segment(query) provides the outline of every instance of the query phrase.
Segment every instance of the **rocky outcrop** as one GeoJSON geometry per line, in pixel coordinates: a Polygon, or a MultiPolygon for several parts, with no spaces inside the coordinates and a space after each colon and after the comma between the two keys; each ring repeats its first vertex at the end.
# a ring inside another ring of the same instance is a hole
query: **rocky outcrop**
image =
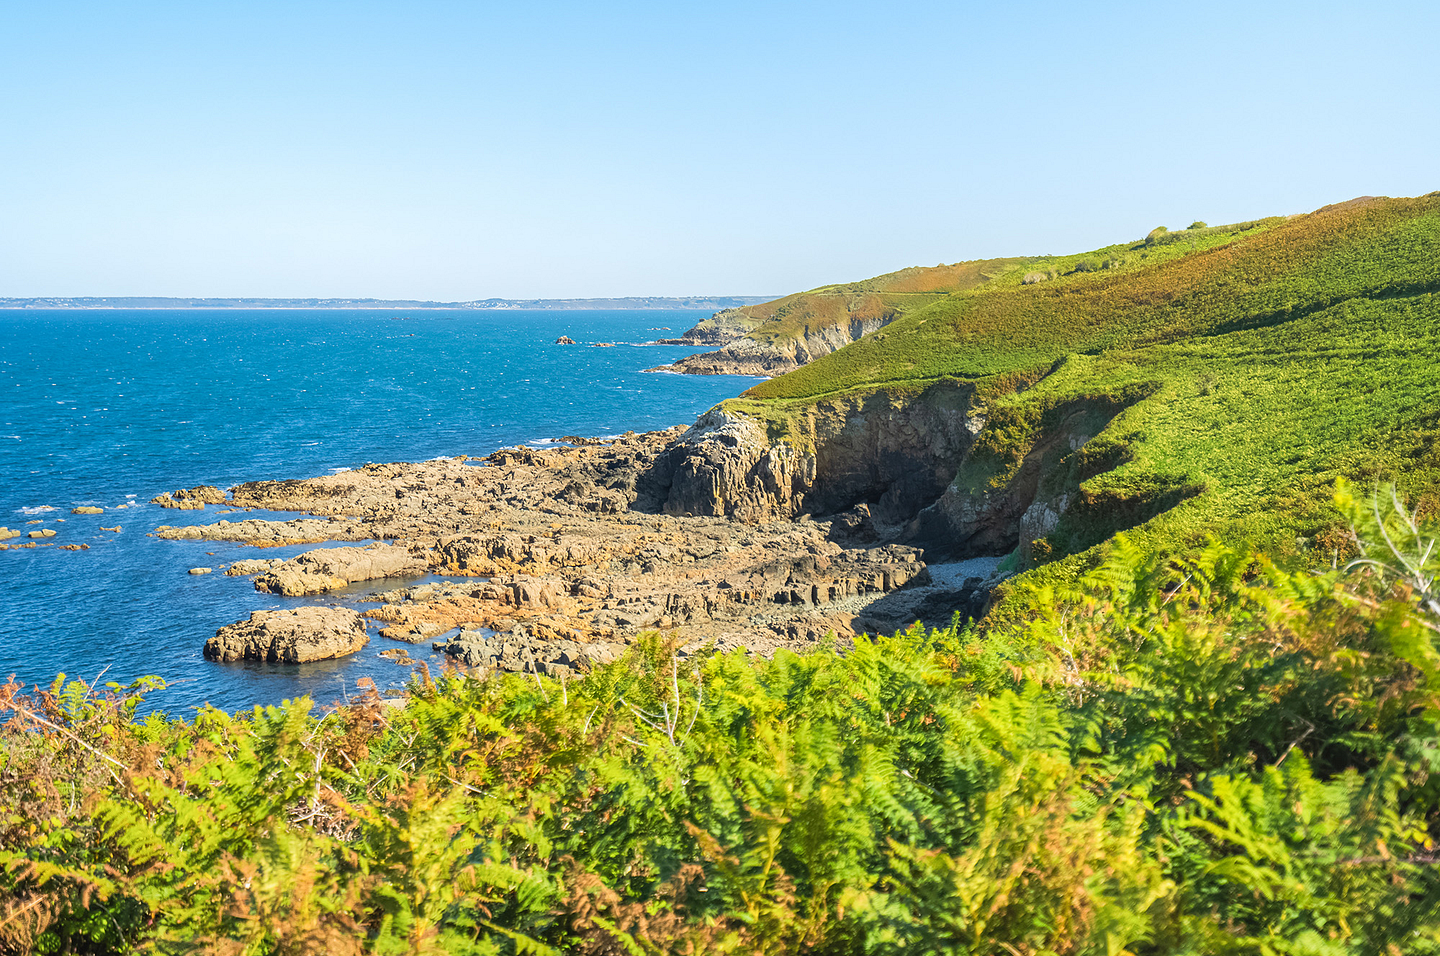
{"type": "Polygon", "coordinates": [[[90,506],[80,506],[72,509],[71,513],[77,515],[95,515],[102,514],[104,509],[100,507],[90,506]]]}
{"type": "Polygon", "coordinates": [[[203,485],[188,489],[182,489],[152,498],[151,503],[165,508],[187,510],[200,510],[207,504],[221,504],[226,502],[225,492],[215,486],[203,485]]]}
{"type": "Polygon", "coordinates": [[[574,345],[577,343],[573,339],[566,335],[562,335],[556,339],[555,344],[560,345],[574,345]]]}
{"type": "Polygon", "coordinates": [[[762,426],[752,419],[717,407],[707,412],[660,457],[653,474],[656,481],[667,488],[662,507],[670,515],[724,516],[750,521],[790,516],[802,510],[804,497],[815,481],[815,458],[783,443],[770,443],[762,426]]]}
{"type": "Polygon", "coordinates": [[[223,572],[228,576],[245,576],[262,574],[284,563],[283,559],[248,559],[236,561],[223,572]]]}
{"type": "Polygon", "coordinates": [[[354,582],[424,573],[428,566],[424,554],[416,554],[406,547],[378,545],[364,548],[346,547],[309,551],[287,561],[256,578],[254,587],[258,591],[290,596],[317,594],[343,587],[354,582]]]}
{"type": "Polygon", "coordinates": [[[207,659],[217,661],[256,660],[274,663],[301,663],[345,656],[364,648],[368,640],[363,618],[353,610],[337,608],[305,607],[289,610],[261,610],[252,612],[249,619],[220,628],[204,645],[203,653],[207,659]]]}
{"type": "Polygon", "coordinates": [[[741,308],[719,310],[708,318],[699,322],[676,339],[661,339],[658,344],[670,344],[692,346],[722,346],[741,338],[761,324],[759,320],[755,319],[741,308]]]}
{"type": "Polygon", "coordinates": [[[674,372],[686,374],[726,374],[771,377],[783,374],[830,353],[886,325],[899,315],[892,311],[880,316],[862,318],[852,317],[845,323],[820,325],[795,336],[765,340],[749,337],[736,337],[726,340],[718,350],[685,357],[669,365],[648,370],[674,372]]]}

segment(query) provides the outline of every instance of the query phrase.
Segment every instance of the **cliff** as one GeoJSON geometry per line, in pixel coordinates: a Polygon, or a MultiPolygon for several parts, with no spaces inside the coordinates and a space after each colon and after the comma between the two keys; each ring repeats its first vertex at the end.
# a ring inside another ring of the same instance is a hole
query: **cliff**
{"type": "MultiPolygon", "coordinates": [[[[1073,256],[1015,262],[917,308],[885,312],[881,293],[847,292],[868,302],[859,340],[827,352],[709,412],[656,461],[666,512],[761,520],[809,515],[838,516],[862,507],[883,537],[923,547],[927,558],[1005,555],[1007,566],[1041,575],[1069,575],[1099,559],[1115,534],[1127,530],[1157,547],[1175,547],[1215,533],[1277,551],[1305,551],[1326,562],[1345,534],[1328,501],[1335,479],[1395,479],[1419,495],[1440,489],[1440,422],[1435,411],[1440,375],[1431,359],[1440,342],[1440,193],[1414,199],[1362,198],[1293,217],[1176,232],[1073,256]]],[[[751,371],[778,370],[807,354],[813,333],[778,335],[781,308],[772,303],[766,324],[693,364],[738,371],[715,355],[743,356],[751,371]]],[[[792,309],[840,308],[838,290],[791,297],[792,309]]]]}

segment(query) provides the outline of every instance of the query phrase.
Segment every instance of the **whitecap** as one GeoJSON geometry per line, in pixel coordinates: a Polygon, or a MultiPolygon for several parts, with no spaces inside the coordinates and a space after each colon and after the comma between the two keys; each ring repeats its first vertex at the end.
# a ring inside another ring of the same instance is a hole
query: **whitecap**
{"type": "Polygon", "coordinates": [[[52,506],[37,506],[35,507],[24,507],[17,509],[17,513],[28,515],[34,515],[58,510],[52,506]]]}

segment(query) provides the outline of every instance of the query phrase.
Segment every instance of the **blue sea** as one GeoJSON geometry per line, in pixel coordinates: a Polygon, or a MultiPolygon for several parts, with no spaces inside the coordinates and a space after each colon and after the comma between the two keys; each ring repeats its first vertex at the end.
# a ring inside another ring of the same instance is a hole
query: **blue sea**
{"type": "MultiPolygon", "coordinates": [[[[481,457],[503,446],[543,443],[564,435],[601,436],[687,424],[708,407],[753,385],[754,379],[643,373],[697,349],[669,346],[585,347],[598,342],[639,343],[680,334],[706,313],[644,311],[0,311],[0,525],[19,530],[54,529],[53,546],[0,551],[0,675],[46,686],[58,675],[125,684],[143,675],[160,675],[170,686],[149,696],[151,706],[185,717],[205,702],[229,711],[307,694],[322,706],[354,693],[356,679],[369,676],[381,687],[403,685],[410,671],[377,656],[393,643],[375,636],[365,650],[346,659],[302,665],[219,664],[203,660],[201,646],[219,628],[262,608],[339,603],[363,609],[367,586],[314,599],[287,599],[256,593],[246,577],[187,574],[192,566],[217,567],[241,558],[293,556],[308,546],[258,550],[240,545],[162,540],[146,536],[159,524],[212,523],[224,505],[200,511],[162,510],[149,499],[181,487],[324,474],[370,462],[413,461],[464,454],[481,457]],[[101,516],[70,513],[82,504],[105,508],[101,516]],[[562,334],[577,340],[577,346],[555,346],[562,334]],[[89,550],[61,550],[63,544],[88,544],[89,550]]],[[[293,514],[250,512],[247,517],[293,518],[293,514]]]]}

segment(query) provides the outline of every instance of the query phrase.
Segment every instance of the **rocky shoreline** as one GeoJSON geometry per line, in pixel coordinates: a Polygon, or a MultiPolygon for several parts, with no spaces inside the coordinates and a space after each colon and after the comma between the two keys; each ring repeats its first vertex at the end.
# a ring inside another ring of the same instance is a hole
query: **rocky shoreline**
{"type": "MultiPolygon", "coordinates": [[[[430,573],[447,576],[442,582],[377,592],[365,617],[405,663],[404,645],[429,642],[463,666],[549,671],[582,668],[587,661],[609,659],[646,631],[661,631],[689,652],[708,646],[769,654],[780,648],[806,649],[832,638],[842,645],[860,633],[893,632],[916,622],[948,626],[955,613],[979,616],[995,583],[994,558],[929,568],[921,550],[877,529],[864,504],[825,518],[800,513],[787,498],[797,464],[779,459],[746,464],[716,459],[748,451],[706,418],[694,427],[602,440],[568,439],[570,447],[504,449],[486,458],[374,465],[310,479],[248,482],[230,489],[226,507],[300,512],[289,521],[245,519],[155,530],[164,539],[244,542],[259,547],[300,543],[369,542],[364,546],[327,547],[284,561],[237,562],[227,574],[253,574],[256,591],[288,595],[320,594],[360,582],[430,573]]],[[[209,657],[305,661],[357,651],[348,622],[344,641],[335,639],[336,622],[324,620],[311,653],[295,635],[306,622],[263,618],[224,628],[207,649],[209,657]]],[[[219,503],[207,488],[171,494],[173,501],[219,503]]]]}

